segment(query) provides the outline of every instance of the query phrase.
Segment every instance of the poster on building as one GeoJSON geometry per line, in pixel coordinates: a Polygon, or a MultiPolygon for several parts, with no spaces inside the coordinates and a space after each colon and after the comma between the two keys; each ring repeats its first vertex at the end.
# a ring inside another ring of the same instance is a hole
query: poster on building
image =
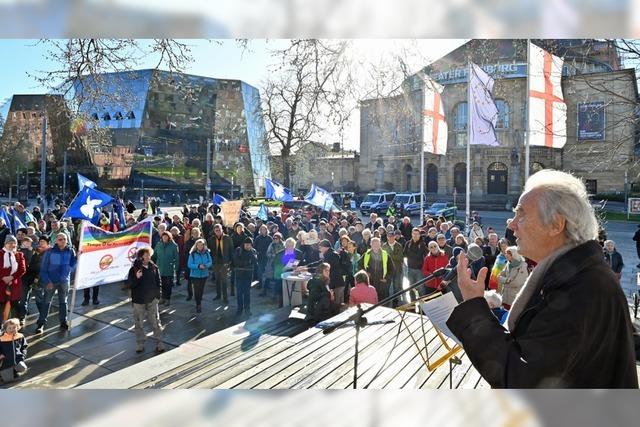
{"type": "Polygon", "coordinates": [[[221,213],[223,218],[223,222],[226,227],[232,227],[238,221],[240,217],[240,213],[242,205],[242,200],[237,200],[235,201],[226,201],[220,204],[221,209],[221,213]]]}
{"type": "Polygon", "coordinates": [[[136,257],[137,252],[141,247],[151,247],[152,221],[148,220],[135,225],[123,231],[112,233],[95,226],[87,221],[83,221],[81,236],[79,244],[79,255],[76,272],[75,285],[76,289],[80,289],[122,281],[126,279],[130,268],[136,257]]]}
{"type": "Polygon", "coordinates": [[[605,139],[605,103],[601,101],[599,102],[594,102],[578,103],[577,121],[578,137],[579,140],[598,140],[600,141],[605,139]]]}
{"type": "Polygon", "coordinates": [[[629,198],[628,201],[629,204],[628,209],[629,214],[640,214],[640,198],[629,198]]]}

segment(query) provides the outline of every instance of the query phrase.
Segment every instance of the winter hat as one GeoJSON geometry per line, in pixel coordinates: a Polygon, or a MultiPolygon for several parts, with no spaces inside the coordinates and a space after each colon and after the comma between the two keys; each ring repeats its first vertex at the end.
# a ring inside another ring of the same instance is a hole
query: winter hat
{"type": "Polygon", "coordinates": [[[331,244],[329,240],[325,239],[323,239],[323,240],[319,242],[319,247],[331,248],[331,244]]]}
{"type": "Polygon", "coordinates": [[[246,244],[248,243],[253,245],[253,239],[251,237],[247,237],[245,238],[243,243],[246,244]]]}
{"type": "Polygon", "coordinates": [[[17,240],[15,236],[11,235],[7,235],[4,242],[5,245],[10,242],[17,243],[17,240]]]}

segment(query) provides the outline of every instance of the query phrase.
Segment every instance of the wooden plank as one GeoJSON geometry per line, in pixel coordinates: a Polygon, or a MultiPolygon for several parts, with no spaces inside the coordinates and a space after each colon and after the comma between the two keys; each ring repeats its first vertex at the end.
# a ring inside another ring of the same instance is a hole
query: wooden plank
{"type": "MultiPolygon", "coordinates": [[[[355,347],[355,337],[354,342],[350,344],[349,348],[345,351],[340,350],[335,357],[331,354],[327,356],[328,362],[322,366],[316,367],[310,373],[303,373],[302,378],[293,378],[280,384],[279,387],[302,388],[325,388],[315,384],[322,381],[334,382],[344,374],[349,373],[351,379],[353,375],[353,363],[355,347]]],[[[394,346],[397,330],[400,322],[394,324],[380,325],[382,329],[379,334],[379,338],[366,341],[361,339],[360,344],[358,370],[360,379],[364,373],[374,365],[376,360],[381,353],[389,348],[394,346]]],[[[418,322],[418,318],[415,316],[407,319],[410,326],[414,323],[418,322]]],[[[398,317],[397,313],[394,313],[394,317],[398,317]]]]}
{"type": "Polygon", "coordinates": [[[442,344],[430,322],[425,330],[425,337],[418,340],[419,346],[418,350],[414,346],[397,360],[395,365],[382,375],[370,381],[367,387],[372,389],[393,388],[418,388],[411,385],[411,379],[420,373],[431,375],[424,364],[423,360],[419,353],[425,354],[425,338],[430,359],[435,360],[438,350],[442,344]]]}
{"type": "MultiPolygon", "coordinates": [[[[291,340],[293,345],[286,349],[279,351],[270,351],[268,356],[257,361],[247,360],[242,363],[230,367],[223,377],[216,378],[212,378],[204,384],[200,384],[201,387],[231,388],[235,387],[246,388],[254,387],[259,380],[258,376],[263,375],[272,374],[279,368],[278,363],[285,363],[288,357],[295,357],[297,352],[304,351],[308,347],[308,353],[323,346],[327,341],[323,339],[323,335],[320,329],[314,328],[302,334],[305,338],[300,340],[300,335],[291,340]]],[[[349,327],[340,329],[330,335],[336,338],[349,333],[349,327]]]]}
{"type": "MultiPolygon", "coordinates": [[[[281,336],[276,336],[264,343],[256,346],[248,350],[243,350],[237,347],[235,350],[230,352],[223,357],[219,357],[214,360],[210,360],[198,370],[193,370],[188,376],[184,373],[179,373],[170,384],[165,385],[166,388],[177,388],[206,387],[206,385],[200,385],[206,382],[221,375],[225,375],[229,370],[238,365],[244,363],[251,363],[268,358],[275,352],[281,351],[295,345],[286,334],[281,336]]],[[[307,329],[303,334],[310,332],[307,329]]]]}
{"type": "MultiPolygon", "coordinates": [[[[346,332],[339,336],[334,338],[335,332],[329,335],[321,342],[321,346],[310,351],[306,348],[300,349],[284,360],[277,365],[277,372],[267,372],[259,375],[260,378],[252,378],[252,387],[263,388],[273,388],[278,386],[281,382],[298,374],[304,369],[304,375],[313,372],[314,364],[328,356],[333,350],[342,346],[349,348],[354,339],[355,332],[355,328],[351,327],[347,327],[346,332]]],[[[372,334],[376,339],[380,336],[381,330],[372,328],[365,328],[361,333],[361,337],[363,344],[372,334]]],[[[394,315],[390,309],[379,310],[375,317],[370,315],[370,320],[381,320],[389,318],[394,315]]]]}
{"type": "MultiPolygon", "coordinates": [[[[363,372],[359,377],[359,387],[364,388],[375,388],[374,382],[392,378],[404,369],[407,363],[415,358],[418,363],[424,364],[418,350],[424,347],[424,342],[422,336],[422,328],[420,316],[414,315],[416,319],[415,323],[411,325],[410,329],[418,343],[417,349],[407,330],[403,327],[398,344],[392,349],[393,353],[390,363],[387,363],[383,368],[380,361],[374,362],[375,365],[363,372]]],[[[352,375],[340,379],[339,381],[332,385],[332,387],[352,387],[352,375]]],[[[426,331],[431,327],[428,320],[426,323],[426,331]]],[[[388,352],[385,356],[389,356],[388,352]]]]}
{"type": "MultiPolygon", "coordinates": [[[[237,356],[240,347],[247,336],[243,336],[223,347],[182,365],[178,368],[166,372],[162,375],[156,376],[133,387],[134,388],[159,388],[168,386],[178,378],[197,372],[205,368],[230,357],[237,356]]],[[[252,349],[259,351],[265,350],[279,341],[286,339],[290,333],[294,332],[297,327],[293,322],[285,321],[273,325],[273,327],[267,328],[263,334],[264,340],[252,349]]]]}
{"type": "MultiPolygon", "coordinates": [[[[359,356],[358,370],[359,374],[359,383],[362,384],[361,379],[366,372],[374,366],[376,366],[376,352],[386,351],[389,346],[398,347],[402,342],[402,338],[399,338],[397,343],[395,342],[398,327],[405,328],[399,321],[398,324],[393,326],[382,340],[380,346],[373,351],[369,351],[367,347],[361,349],[359,356]]],[[[353,378],[353,351],[349,363],[343,363],[333,369],[332,375],[321,378],[309,378],[295,385],[304,388],[310,387],[324,389],[329,388],[340,388],[334,385],[342,379],[348,380],[353,378]]],[[[415,316],[406,318],[409,327],[415,330],[419,328],[419,319],[415,316]]],[[[342,388],[349,386],[346,382],[342,388]]]]}

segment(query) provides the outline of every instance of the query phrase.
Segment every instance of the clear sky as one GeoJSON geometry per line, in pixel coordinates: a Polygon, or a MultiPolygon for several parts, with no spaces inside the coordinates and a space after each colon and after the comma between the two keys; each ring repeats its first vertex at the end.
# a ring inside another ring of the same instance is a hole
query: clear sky
{"type": "MultiPolygon", "coordinates": [[[[268,74],[268,66],[272,60],[268,49],[286,46],[287,40],[274,40],[252,39],[247,50],[241,49],[235,40],[225,40],[220,42],[205,40],[189,40],[183,41],[191,46],[193,61],[185,71],[192,74],[218,78],[240,79],[260,89],[268,74]]],[[[416,70],[446,54],[464,42],[463,40],[435,39],[423,40],[365,39],[352,40],[351,55],[355,64],[361,68],[362,81],[367,85],[366,80],[371,77],[370,69],[378,64],[388,64],[400,57],[405,61],[411,70],[416,70]]],[[[13,94],[33,94],[46,92],[31,75],[39,71],[59,69],[58,65],[47,59],[46,44],[38,44],[38,40],[20,40],[0,39],[0,55],[3,59],[2,78],[0,82],[0,105],[13,94]]],[[[356,111],[345,134],[345,148],[356,150],[359,146],[359,117],[356,111]]],[[[157,65],[151,59],[139,64],[139,68],[152,68],[157,65]]],[[[326,143],[335,142],[327,139],[326,143]]]]}

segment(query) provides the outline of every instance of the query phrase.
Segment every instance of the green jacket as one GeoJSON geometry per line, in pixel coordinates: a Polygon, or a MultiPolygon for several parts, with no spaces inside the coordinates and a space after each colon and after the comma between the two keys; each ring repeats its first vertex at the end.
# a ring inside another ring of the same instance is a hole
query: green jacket
{"type": "Polygon", "coordinates": [[[154,262],[158,267],[160,276],[165,277],[174,276],[175,274],[176,266],[179,260],[178,253],[178,247],[175,242],[171,241],[165,244],[161,241],[156,244],[152,258],[154,262]]]}

